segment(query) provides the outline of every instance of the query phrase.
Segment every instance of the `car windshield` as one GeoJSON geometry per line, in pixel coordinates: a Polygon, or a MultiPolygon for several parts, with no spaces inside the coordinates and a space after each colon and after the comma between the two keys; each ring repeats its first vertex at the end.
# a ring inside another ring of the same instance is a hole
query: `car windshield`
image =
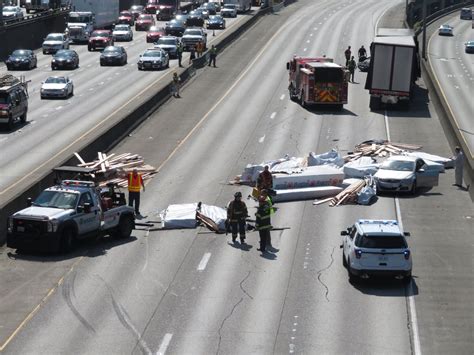
{"type": "Polygon", "coordinates": [[[235,5],[231,4],[225,4],[224,7],[224,9],[235,9],[236,7],[235,5]]]}
{"type": "Polygon", "coordinates": [[[73,23],[86,23],[90,22],[90,16],[73,16],[73,15],[69,17],[68,22],[73,23]]]}
{"type": "Polygon", "coordinates": [[[45,82],[45,83],[50,84],[62,84],[66,83],[66,78],[64,77],[48,77],[45,82]]]}
{"type": "Polygon", "coordinates": [[[10,96],[6,93],[0,93],[0,104],[9,104],[10,102],[10,96]]]}
{"type": "Polygon", "coordinates": [[[140,15],[139,18],[141,20],[151,20],[154,18],[150,15],[140,15]]]}
{"type": "Polygon", "coordinates": [[[119,53],[121,52],[119,48],[115,47],[106,47],[103,51],[103,53],[119,53]]]}
{"type": "Polygon", "coordinates": [[[399,249],[408,248],[405,239],[401,236],[379,236],[375,235],[375,236],[360,235],[356,238],[355,245],[360,248],[391,249],[399,249]]]}
{"type": "Polygon", "coordinates": [[[130,27],[127,25],[118,25],[116,26],[115,26],[114,30],[117,31],[128,31],[130,27]]]}
{"type": "Polygon", "coordinates": [[[120,14],[120,16],[125,16],[130,17],[132,15],[131,12],[127,11],[122,11],[120,14]]]}
{"type": "Polygon", "coordinates": [[[201,31],[197,30],[187,30],[185,34],[188,35],[201,36],[202,32],[201,34],[201,31]]]}
{"type": "Polygon", "coordinates": [[[414,171],[415,164],[413,161],[393,160],[387,160],[380,165],[380,169],[386,170],[405,171],[414,171]]]}
{"type": "Polygon", "coordinates": [[[71,57],[73,56],[73,52],[72,52],[68,50],[60,50],[53,56],[56,57],[71,57]]]}
{"type": "Polygon", "coordinates": [[[63,39],[63,35],[61,34],[51,34],[46,37],[47,42],[48,41],[62,41],[63,39]]]}
{"type": "Polygon", "coordinates": [[[91,37],[108,37],[109,35],[108,33],[102,32],[93,32],[91,35],[91,37]]]}
{"type": "Polygon", "coordinates": [[[148,51],[143,54],[143,57],[161,57],[161,52],[159,51],[148,51]]]}
{"type": "Polygon", "coordinates": [[[183,22],[181,21],[175,20],[171,20],[173,21],[170,21],[168,25],[171,26],[183,26],[183,22]]]}
{"type": "Polygon", "coordinates": [[[150,26],[149,32],[156,32],[161,31],[161,28],[160,28],[156,26],[152,26],[151,28],[150,26]]]}
{"type": "Polygon", "coordinates": [[[56,208],[67,209],[73,209],[76,207],[79,196],[79,194],[70,192],[62,191],[43,191],[35,201],[33,204],[35,206],[56,208]]]}
{"type": "Polygon", "coordinates": [[[3,7],[3,12],[15,12],[16,10],[16,8],[15,7],[7,6],[5,7],[3,7]]]}
{"type": "Polygon", "coordinates": [[[12,57],[21,57],[28,56],[29,54],[29,52],[24,50],[16,50],[12,53],[12,57]]]}
{"type": "Polygon", "coordinates": [[[173,39],[159,39],[157,42],[158,45],[176,45],[176,41],[173,39]]]}
{"type": "Polygon", "coordinates": [[[136,6],[132,6],[130,9],[130,11],[140,12],[143,11],[144,7],[140,5],[134,5],[136,6]]]}

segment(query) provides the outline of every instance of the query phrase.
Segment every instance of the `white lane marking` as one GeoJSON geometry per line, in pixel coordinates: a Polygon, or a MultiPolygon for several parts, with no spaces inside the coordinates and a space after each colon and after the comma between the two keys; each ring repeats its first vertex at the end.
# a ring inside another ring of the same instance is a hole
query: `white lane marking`
{"type": "Polygon", "coordinates": [[[307,48],[304,48],[303,51],[307,51],[307,48]]]}
{"type": "Polygon", "coordinates": [[[63,107],[64,106],[59,106],[55,108],[57,110],[61,110],[63,107]]]}
{"type": "Polygon", "coordinates": [[[282,100],[286,97],[285,96],[283,93],[280,98],[280,100],[282,100]]]}
{"type": "Polygon", "coordinates": [[[103,81],[99,82],[99,85],[104,85],[105,83],[106,82],[103,81]]]}
{"type": "Polygon", "coordinates": [[[165,354],[168,347],[173,336],[174,335],[170,333],[166,333],[160,345],[157,355],[163,355],[165,354]]]}
{"type": "Polygon", "coordinates": [[[148,253],[149,246],[148,239],[150,231],[149,228],[148,228],[145,235],[145,261],[144,266],[143,266],[141,271],[144,272],[148,265],[148,257],[149,251],[148,253]]]}
{"type": "Polygon", "coordinates": [[[306,43],[310,43],[310,40],[307,40],[306,43]]]}
{"type": "Polygon", "coordinates": [[[202,271],[205,270],[206,267],[209,260],[211,256],[211,253],[205,253],[202,258],[197,268],[198,271],[202,271]]]}
{"type": "Polygon", "coordinates": [[[311,38],[313,35],[313,33],[311,33],[310,36],[311,38]]]}
{"type": "Polygon", "coordinates": [[[259,138],[259,143],[263,143],[265,139],[265,135],[259,138]]]}
{"type": "MultiPolygon", "coordinates": [[[[419,334],[417,318],[416,306],[414,298],[413,280],[411,280],[408,289],[408,297],[407,295],[408,303],[408,310],[410,315],[410,319],[411,327],[413,335],[413,355],[422,355],[419,334]]],[[[400,205],[398,197],[395,197],[395,203],[396,217],[399,223],[400,228],[403,232],[403,224],[400,205]]],[[[390,141],[390,135],[388,117],[387,111],[385,110],[384,114],[386,130],[387,140],[390,141]]]]}
{"type": "Polygon", "coordinates": [[[87,67],[91,67],[93,65],[89,64],[88,63],[87,67]]]}
{"type": "Polygon", "coordinates": [[[270,117],[270,119],[274,119],[277,113],[275,112],[273,112],[270,117]]]}

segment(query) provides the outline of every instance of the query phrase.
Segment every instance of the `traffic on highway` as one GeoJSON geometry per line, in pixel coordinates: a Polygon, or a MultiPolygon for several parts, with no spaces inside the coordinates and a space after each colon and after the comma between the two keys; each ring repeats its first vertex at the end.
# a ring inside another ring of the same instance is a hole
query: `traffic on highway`
{"type": "Polygon", "coordinates": [[[421,45],[412,29],[401,28],[406,4],[397,0],[301,0],[284,4],[245,0],[209,1],[179,15],[175,4],[151,0],[118,13],[118,1],[110,0],[72,9],[66,30],[49,34],[40,48],[17,48],[0,68],[0,191],[5,243],[0,249],[0,352],[8,354],[468,354],[473,349],[472,320],[474,207],[471,195],[472,168],[469,164],[469,145],[458,138],[450,113],[469,143],[471,127],[472,56],[467,49],[473,32],[461,8],[429,25],[428,60],[421,59],[421,45]],[[439,91],[426,73],[428,63],[438,79],[439,91]]]}

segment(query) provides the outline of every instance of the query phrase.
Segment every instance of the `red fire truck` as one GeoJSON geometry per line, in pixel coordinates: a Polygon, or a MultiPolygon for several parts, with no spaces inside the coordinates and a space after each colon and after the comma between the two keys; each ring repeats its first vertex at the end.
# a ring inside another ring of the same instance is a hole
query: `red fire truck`
{"type": "Polygon", "coordinates": [[[324,57],[318,58],[300,57],[294,56],[292,60],[286,64],[289,72],[289,95],[292,100],[298,100],[304,108],[309,104],[324,105],[333,105],[340,109],[347,103],[348,95],[348,91],[349,71],[344,67],[333,62],[333,59],[324,57]]]}

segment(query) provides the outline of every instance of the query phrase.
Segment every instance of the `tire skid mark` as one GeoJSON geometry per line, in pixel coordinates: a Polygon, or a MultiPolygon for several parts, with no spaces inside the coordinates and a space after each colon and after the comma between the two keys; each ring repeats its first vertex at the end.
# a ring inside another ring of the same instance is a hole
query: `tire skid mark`
{"type": "Polygon", "coordinates": [[[61,287],[62,293],[67,305],[74,315],[87,330],[92,333],[96,333],[95,329],[79,311],[75,305],[74,306],[73,298],[76,299],[74,287],[76,275],[77,275],[76,271],[73,271],[72,276],[68,278],[64,282],[61,287]]]}
{"type": "Polygon", "coordinates": [[[327,285],[321,280],[321,277],[324,271],[328,270],[332,265],[334,262],[333,253],[334,255],[335,247],[333,247],[330,257],[331,261],[330,261],[329,265],[324,268],[317,271],[318,277],[317,275],[317,280],[322,284],[325,289],[325,297],[328,303],[329,302],[330,302],[328,295],[329,295],[329,289],[327,285]]]}
{"type": "Polygon", "coordinates": [[[241,304],[244,299],[242,296],[239,301],[232,307],[231,311],[223,320],[218,330],[219,339],[216,351],[216,355],[219,355],[222,338],[222,336],[221,332],[223,327],[224,327],[225,323],[232,315],[237,307],[241,304]]]}

